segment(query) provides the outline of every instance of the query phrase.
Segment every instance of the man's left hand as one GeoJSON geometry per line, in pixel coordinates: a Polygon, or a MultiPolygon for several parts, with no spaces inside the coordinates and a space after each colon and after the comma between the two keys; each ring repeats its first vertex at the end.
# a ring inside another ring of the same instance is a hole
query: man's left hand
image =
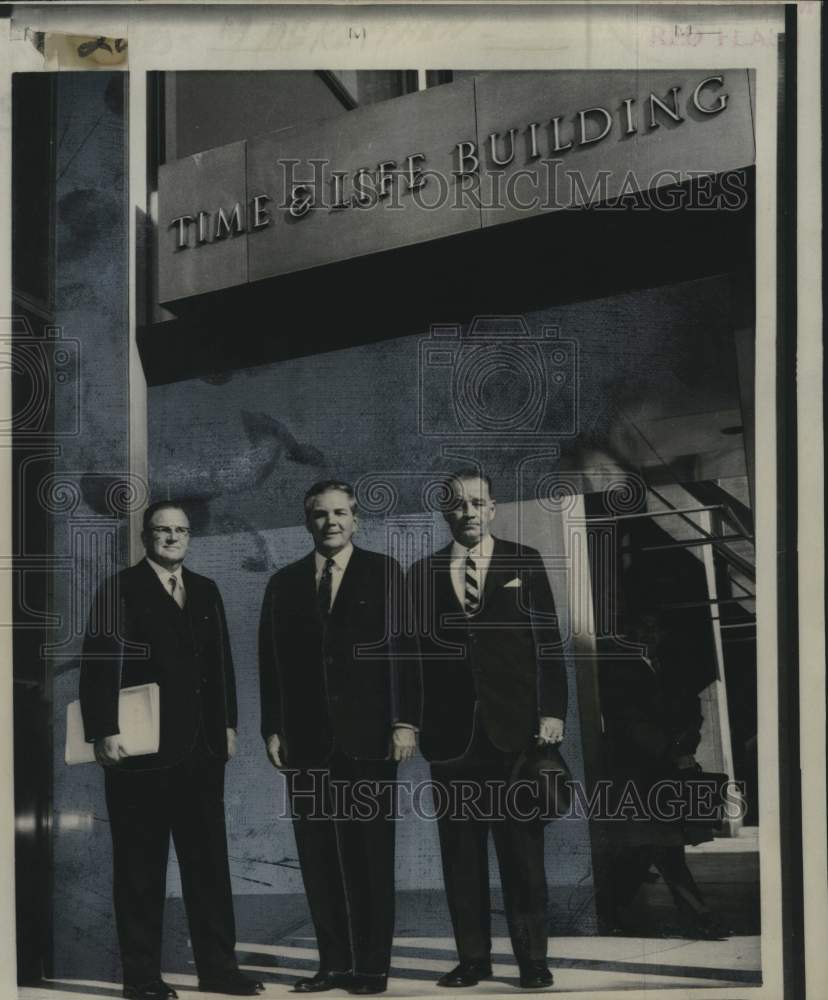
{"type": "Polygon", "coordinates": [[[538,738],[539,745],[546,744],[558,744],[562,742],[564,738],[564,721],[554,717],[544,717],[540,719],[538,738]]]}
{"type": "Polygon", "coordinates": [[[235,755],[237,750],[237,735],[235,729],[229,727],[226,729],[227,739],[227,753],[228,759],[232,759],[235,755]]]}
{"type": "Polygon", "coordinates": [[[392,732],[392,756],[395,761],[400,762],[407,761],[413,757],[417,748],[417,734],[415,730],[406,726],[395,726],[392,732]]]}

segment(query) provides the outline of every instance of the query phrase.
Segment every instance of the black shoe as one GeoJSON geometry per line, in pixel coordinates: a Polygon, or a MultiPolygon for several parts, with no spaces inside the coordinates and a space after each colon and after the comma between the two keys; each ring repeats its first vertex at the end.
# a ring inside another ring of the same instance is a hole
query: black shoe
{"type": "Polygon", "coordinates": [[[212,978],[199,980],[199,992],[213,993],[236,996],[256,996],[264,991],[264,984],[247,975],[239,970],[235,970],[212,978]]]}
{"type": "Polygon", "coordinates": [[[548,967],[546,960],[534,960],[520,964],[520,975],[519,984],[522,989],[536,989],[547,988],[553,984],[553,977],[548,967]]]}
{"type": "Polygon", "coordinates": [[[161,979],[157,979],[141,985],[123,985],[123,995],[126,1000],[176,1000],[178,995],[172,987],[161,979]]]}
{"type": "Polygon", "coordinates": [[[294,992],[306,993],[321,992],[337,989],[349,989],[354,978],[351,972],[333,972],[320,970],[317,974],[312,977],[299,979],[293,986],[294,992]]]}
{"type": "Polygon", "coordinates": [[[462,961],[453,969],[439,978],[436,985],[448,988],[458,988],[474,986],[482,979],[491,977],[492,973],[491,961],[487,958],[478,960],[462,961]]]}
{"type": "Polygon", "coordinates": [[[351,984],[348,988],[348,993],[356,995],[370,995],[384,993],[387,988],[387,976],[383,974],[368,975],[362,974],[353,974],[351,984]]]}

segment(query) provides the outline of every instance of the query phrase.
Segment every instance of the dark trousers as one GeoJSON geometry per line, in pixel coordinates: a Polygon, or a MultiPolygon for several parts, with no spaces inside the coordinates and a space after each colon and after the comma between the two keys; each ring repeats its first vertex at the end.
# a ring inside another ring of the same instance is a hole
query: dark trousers
{"type": "Polygon", "coordinates": [[[643,845],[629,846],[618,851],[615,856],[611,882],[612,900],[615,906],[625,907],[632,902],[642,884],[646,881],[650,867],[654,866],[659,872],[670,891],[677,908],[683,918],[691,920],[709,915],[710,911],[686,863],[684,846],[680,845],[643,845]]]}
{"type": "Polygon", "coordinates": [[[497,804],[497,796],[486,789],[489,782],[505,790],[517,754],[503,753],[492,746],[480,727],[467,754],[457,761],[432,764],[432,779],[446,787],[448,810],[440,809],[438,824],[445,888],[459,959],[463,961],[487,959],[491,951],[491,909],[489,879],[488,838],[491,829],[499,865],[504,907],[514,954],[519,963],[545,959],[547,954],[547,894],[544,861],[543,825],[537,820],[523,821],[491,807],[497,804]],[[484,790],[478,802],[480,810],[473,808],[472,794],[476,786],[484,790]]]}
{"type": "Polygon", "coordinates": [[[321,970],[369,975],[388,975],[394,926],[394,865],[395,839],[393,782],[396,776],[396,763],[385,761],[358,761],[337,752],[321,768],[286,771],[287,786],[291,799],[295,837],[306,894],[316,934],[321,970]]]}
{"type": "Polygon", "coordinates": [[[168,854],[171,833],[180,867],[183,893],[198,978],[212,978],[236,969],[234,915],[227,852],[224,806],[224,761],[209,755],[201,745],[181,763],[168,768],[146,771],[120,771],[108,767],[105,772],[105,786],[113,846],[113,878],[115,913],[125,984],[139,985],[160,977],[163,915],[168,854]]]}

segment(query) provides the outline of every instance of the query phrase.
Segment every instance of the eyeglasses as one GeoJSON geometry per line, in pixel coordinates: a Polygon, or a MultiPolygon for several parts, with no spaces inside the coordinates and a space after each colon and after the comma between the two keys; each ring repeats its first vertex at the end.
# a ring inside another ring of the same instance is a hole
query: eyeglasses
{"type": "Polygon", "coordinates": [[[151,527],[151,531],[153,535],[158,536],[167,535],[177,537],[186,537],[190,535],[190,529],[185,527],[175,526],[160,526],[156,525],[151,527]]]}

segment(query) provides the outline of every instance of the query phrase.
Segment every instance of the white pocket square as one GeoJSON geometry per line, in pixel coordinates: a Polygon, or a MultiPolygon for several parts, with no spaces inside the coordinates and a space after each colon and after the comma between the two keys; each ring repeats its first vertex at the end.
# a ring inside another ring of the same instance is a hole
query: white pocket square
{"type": "Polygon", "coordinates": [[[521,586],[521,580],[519,577],[515,577],[504,584],[504,588],[515,588],[521,586]]]}

